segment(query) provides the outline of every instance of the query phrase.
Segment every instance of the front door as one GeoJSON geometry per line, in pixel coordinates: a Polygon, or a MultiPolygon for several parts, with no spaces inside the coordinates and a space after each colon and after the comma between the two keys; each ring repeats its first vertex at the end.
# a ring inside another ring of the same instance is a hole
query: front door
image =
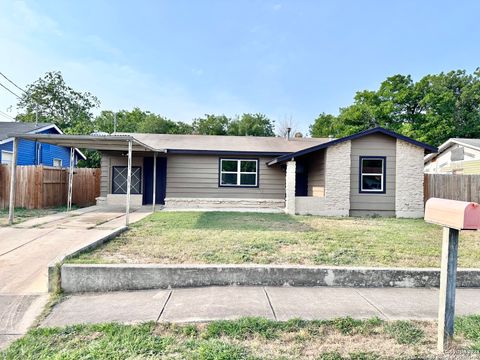
{"type": "MultiPolygon", "coordinates": [[[[156,204],[165,204],[166,184],[166,169],[167,159],[163,157],[157,157],[156,178],[156,204]]],[[[144,205],[151,204],[153,203],[153,157],[144,157],[143,169],[144,173],[143,202],[144,205]]]]}

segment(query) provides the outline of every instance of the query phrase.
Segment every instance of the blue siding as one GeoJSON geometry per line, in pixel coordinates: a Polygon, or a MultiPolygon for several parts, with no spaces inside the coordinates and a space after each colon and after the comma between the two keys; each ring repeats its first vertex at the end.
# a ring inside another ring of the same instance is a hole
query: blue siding
{"type": "MultiPolygon", "coordinates": [[[[18,145],[18,154],[17,165],[33,165],[42,164],[48,166],[53,166],[53,158],[62,159],[62,166],[66,167],[70,166],[70,148],[47,144],[29,140],[20,139],[18,145]]],[[[0,163],[1,161],[1,150],[12,151],[13,145],[13,141],[0,145],[0,163]]],[[[54,134],[59,133],[53,128],[39,133],[46,134],[52,133],[54,134]]]]}

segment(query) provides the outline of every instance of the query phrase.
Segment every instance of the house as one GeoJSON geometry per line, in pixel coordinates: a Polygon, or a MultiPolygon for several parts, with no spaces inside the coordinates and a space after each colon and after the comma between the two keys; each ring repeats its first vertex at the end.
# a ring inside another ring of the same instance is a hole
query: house
{"type": "Polygon", "coordinates": [[[350,136],[338,139],[322,138],[289,138],[234,136],[144,134],[135,133],[91,136],[38,134],[12,135],[22,139],[35,140],[56,145],[95,149],[101,152],[101,195],[98,199],[99,204],[126,205],[127,215],[130,207],[156,203],[163,204],[168,209],[202,208],[261,209],[284,211],[290,214],[309,214],[329,216],[359,216],[370,215],[408,217],[422,217],[424,209],[423,186],[424,155],[436,152],[437,148],[380,127],[376,127],[350,136]],[[131,172],[130,198],[127,193],[129,168],[131,172]]]}
{"type": "Polygon", "coordinates": [[[480,174],[480,139],[456,138],[451,138],[442,144],[439,148],[438,153],[433,153],[426,155],[424,160],[425,164],[424,169],[425,173],[452,174],[480,174]]]}
{"type": "MultiPolygon", "coordinates": [[[[422,217],[424,208],[423,189],[423,159],[425,154],[436,152],[436,148],[382,128],[378,127],[339,139],[316,138],[233,137],[227,136],[144,134],[122,134],[134,138],[138,147],[144,147],[142,151],[133,151],[131,195],[132,205],[152,204],[153,193],[153,153],[148,149],[154,149],[158,154],[156,172],[156,202],[170,209],[187,208],[255,208],[282,209],[291,214],[310,214],[330,216],[355,216],[372,215],[406,217],[422,217]]],[[[109,204],[124,203],[127,184],[127,160],[125,152],[102,151],[101,200],[109,204]]]]}
{"type": "MultiPolygon", "coordinates": [[[[70,148],[57,146],[32,140],[20,139],[18,145],[18,152],[17,165],[38,165],[42,164],[47,166],[66,167],[70,166],[70,148]]],[[[9,135],[13,133],[20,134],[64,134],[56,125],[48,123],[43,123],[7,122],[0,122],[0,164],[10,164],[12,160],[13,140],[9,135]]],[[[75,149],[74,162],[76,166],[78,159],[86,159],[84,155],[77,149],[75,149]]]]}

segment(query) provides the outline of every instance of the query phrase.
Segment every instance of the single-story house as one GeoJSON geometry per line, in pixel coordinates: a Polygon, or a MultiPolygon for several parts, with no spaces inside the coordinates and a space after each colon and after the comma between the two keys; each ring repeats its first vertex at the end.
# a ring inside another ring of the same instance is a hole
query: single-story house
{"type": "MultiPolygon", "coordinates": [[[[157,159],[156,190],[156,202],[168,208],[266,208],[283,209],[290,214],[310,214],[330,216],[352,216],[373,215],[407,217],[422,217],[424,209],[423,186],[423,159],[425,154],[436,152],[436,148],[382,128],[378,127],[339,139],[321,138],[240,137],[224,136],[145,134],[127,134],[148,147],[160,152],[157,159]]],[[[101,165],[101,196],[106,203],[123,203],[126,190],[127,160],[124,152],[103,151],[101,165]]],[[[150,151],[133,152],[131,194],[134,205],[148,204],[152,202],[153,157],[150,151]]]]}
{"type": "Polygon", "coordinates": [[[169,209],[202,208],[258,208],[283,210],[290,214],[309,214],[329,216],[353,216],[372,215],[406,217],[422,217],[424,211],[423,180],[424,155],[436,152],[437,148],[380,127],[377,127],[338,139],[324,138],[290,138],[268,137],[148,134],[135,133],[91,136],[71,135],[25,135],[16,137],[66,146],[74,144],[79,147],[95,149],[101,152],[101,195],[98,203],[115,204],[126,204],[127,215],[130,205],[162,204],[169,209]],[[131,173],[130,199],[127,193],[130,168],[131,173]]]}
{"type": "MultiPolygon", "coordinates": [[[[42,165],[58,167],[69,167],[70,163],[70,148],[43,143],[33,140],[20,139],[18,143],[18,148],[17,165],[42,165]]],[[[8,135],[12,133],[21,134],[64,134],[55,124],[45,123],[7,122],[0,122],[0,164],[11,164],[13,153],[13,138],[8,135]]],[[[84,154],[75,148],[74,159],[75,167],[79,159],[86,159],[84,154]]]]}
{"type": "Polygon", "coordinates": [[[480,139],[458,138],[452,138],[441,144],[437,153],[431,153],[425,156],[424,160],[425,164],[424,169],[425,173],[450,174],[480,174],[480,139]]]}

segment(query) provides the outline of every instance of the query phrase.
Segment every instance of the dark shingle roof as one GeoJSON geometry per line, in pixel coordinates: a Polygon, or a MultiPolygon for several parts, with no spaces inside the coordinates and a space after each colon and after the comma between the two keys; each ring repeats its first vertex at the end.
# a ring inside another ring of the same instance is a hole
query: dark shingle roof
{"type": "Polygon", "coordinates": [[[17,122],[0,122],[0,141],[7,139],[9,134],[23,134],[52,125],[53,124],[47,123],[39,123],[36,127],[35,123],[17,122]]]}

